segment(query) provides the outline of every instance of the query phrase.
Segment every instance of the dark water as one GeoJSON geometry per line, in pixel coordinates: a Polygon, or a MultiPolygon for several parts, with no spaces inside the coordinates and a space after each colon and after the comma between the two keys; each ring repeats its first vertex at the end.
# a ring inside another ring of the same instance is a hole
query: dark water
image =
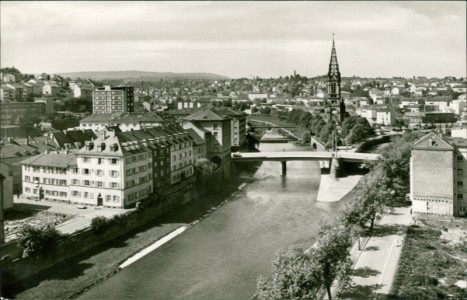
{"type": "MultiPolygon", "coordinates": [[[[256,279],[260,274],[269,275],[272,262],[278,250],[293,245],[310,245],[314,243],[319,219],[329,219],[344,203],[317,203],[316,199],[320,177],[318,162],[287,162],[288,170],[286,178],[281,177],[281,166],[279,162],[264,162],[255,173],[243,171],[238,175],[244,178],[249,177],[254,180],[229,198],[229,202],[196,225],[188,229],[184,233],[125,269],[80,296],[80,299],[212,299],[248,299],[255,293],[256,279]]],[[[303,150],[293,144],[261,144],[261,151],[303,150]]]]}

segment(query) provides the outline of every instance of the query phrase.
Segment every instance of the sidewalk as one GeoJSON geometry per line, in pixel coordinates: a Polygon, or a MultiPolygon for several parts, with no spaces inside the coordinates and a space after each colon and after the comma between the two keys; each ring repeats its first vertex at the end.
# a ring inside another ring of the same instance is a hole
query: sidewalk
{"type": "MultiPolygon", "coordinates": [[[[350,278],[351,285],[340,292],[337,286],[333,287],[332,292],[333,299],[374,299],[383,295],[387,295],[390,291],[397,267],[407,226],[411,224],[412,218],[410,211],[410,207],[395,208],[394,212],[390,212],[386,213],[375,227],[372,235],[367,241],[365,245],[362,241],[362,250],[358,250],[358,242],[353,246],[350,252],[352,261],[354,261],[354,266],[352,274],[350,278]]],[[[328,299],[327,295],[322,299],[328,299]]]]}

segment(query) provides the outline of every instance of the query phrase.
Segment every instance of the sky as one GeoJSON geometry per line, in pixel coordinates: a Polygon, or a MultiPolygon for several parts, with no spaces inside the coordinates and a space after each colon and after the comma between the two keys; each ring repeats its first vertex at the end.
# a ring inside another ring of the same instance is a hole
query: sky
{"type": "Polygon", "coordinates": [[[236,78],[258,76],[267,78],[291,75],[294,71],[306,77],[327,74],[334,32],[338,59],[342,76],[387,77],[397,76],[466,77],[466,1],[440,2],[436,1],[418,2],[389,1],[365,2],[324,2],[248,2],[238,1],[216,2],[148,2],[34,1],[27,2],[1,1],[1,67],[14,66],[24,73],[51,73],[89,71],[108,71],[133,70],[163,72],[208,72],[236,78]]]}

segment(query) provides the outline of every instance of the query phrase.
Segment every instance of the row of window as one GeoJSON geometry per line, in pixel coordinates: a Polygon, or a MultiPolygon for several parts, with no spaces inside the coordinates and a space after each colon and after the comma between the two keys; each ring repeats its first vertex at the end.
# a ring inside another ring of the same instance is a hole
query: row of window
{"type": "Polygon", "coordinates": [[[31,182],[39,184],[40,183],[49,185],[66,186],[67,186],[67,180],[51,178],[42,178],[42,183],[40,177],[32,177],[32,182],[30,176],[25,176],[25,182],[31,182]]]}
{"type": "Polygon", "coordinates": [[[173,146],[172,147],[172,151],[176,151],[182,149],[182,148],[186,148],[191,146],[191,142],[185,142],[183,143],[177,144],[173,146]]]}
{"type": "MultiPolygon", "coordinates": [[[[185,158],[192,155],[192,151],[190,150],[187,152],[179,153],[179,157],[178,158],[180,159],[185,158]]],[[[176,161],[177,160],[177,156],[175,155],[173,155],[173,161],[176,161]]]]}
{"type": "Polygon", "coordinates": [[[131,180],[130,180],[125,183],[125,187],[128,188],[130,188],[134,186],[148,182],[151,180],[151,175],[146,175],[148,176],[145,176],[131,180]]]}
{"type": "Polygon", "coordinates": [[[147,196],[151,191],[152,189],[152,187],[147,188],[149,189],[142,189],[144,190],[133,192],[135,193],[128,194],[128,201],[131,202],[138,199],[139,198],[147,196]]]}
{"type": "MultiPolygon", "coordinates": [[[[94,199],[94,193],[90,192],[85,192],[81,193],[80,191],[71,191],[72,196],[75,197],[81,197],[81,196],[85,199],[94,199]]],[[[119,202],[120,200],[120,196],[114,195],[107,195],[102,199],[105,199],[106,202],[111,202],[111,201],[115,202],[119,202]]]]}
{"type": "Polygon", "coordinates": [[[173,165],[172,170],[173,171],[177,171],[175,170],[180,169],[187,166],[187,165],[191,165],[192,161],[190,158],[189,162],[185,161],[183,164],[181,163],[178,164],[178,168],[177,169],[177,165],[173,165]]]}
{"type": "Polygon", "coordinates": [[[146,165],[144,165],[137,167],[129,169],[126,170],[126,176],[130,176],[134,174],[137,174],[141,172],[145,172],[149,168],[151,168],[151,164],[149,162],[146,167],[146,165]]]}
{"type": "Polygon", "coordinates": [[[66,174],[66,170],[65,168],[51,167],[45,167],[33,166],[33,167],[26,165],[25,167],[24,165],[25,171],[41,172],[41,169],[43,173],[61,174],[66,174]]]}
{"type": "MultiPolygon", "coordinates": [[[[82,180],[77,179],[73,179],[72,181],[72,185],[78,185],[96,187],[102,187],[102,188],[106,187],[106,186],[105,182],[101,181],[82,180]]],[[[108,188],[119,188],[120,186],[121,185],[117,182],[109,182],[107,185],[108,188]]]]}
{"type": "Polygon", "coordinates": [[[82,157],[81,160],[85,163],[91,163],[104,164],[104,161],[107,160],[109,164],[113,165],[117,165],[119,163],[119,159],[117,158],[108,158],[110,159],[99,158],[95,159],[97,158],[86,157],[82,157]]]}
{"type": "MultiPolygon", "coordinates": [[[[95,173],[98,176],[104,176],[104,171],[100,169],[92,169],[84,168],[81,170],[81,174],[86,175],[90,175],[95,173]]],[[[119,172],[119,171],[114,170],[110,170],[109,172],[108,170],[108,175],[114,178],[118,177],[120,175],[119,172]]],[[[73,171],[73,174],[79,174],[79,172],[77,168],[76,167],[73,171]]]]}
{"type": "Polygon", "coordinates": [[[147,154],[145,153],[137,155],[136,155],[129,157],[126,158],[126,164],[130,164],[138,161],[145,160],[147,159],[147,154]]]}
{"type": "MultiPolygon", "coordinates": [[[[44,194],[46,195],[60,197],[67,197],[67,192],[56,191],[48,190],[44,190],[44,194]]],[[[30,193],[31,192],[31,188],[27,187],[26,186],[25,191],[26,193],[30,193]]],[[[39,194],[39,189],[32,189],[34,195],[35,194],[39,194]]]]}

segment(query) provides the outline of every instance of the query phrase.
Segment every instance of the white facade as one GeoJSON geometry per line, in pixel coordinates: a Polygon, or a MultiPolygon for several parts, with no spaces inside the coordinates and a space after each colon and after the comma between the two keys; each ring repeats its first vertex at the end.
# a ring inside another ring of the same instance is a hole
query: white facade
{"type": "Polygon", "coordinates": [[[362,108],[360,112],[360,115],[361,117],[366,119],[371,126],[375,123],[377,115],[376,113],[376,109],[368,109],[362,108]]]}
{"type": "Polygon", "coordinates": [[[379,124],[389,126],[395,125],[396,118],[395,116],[395,112],[391,110],[387,109],[383,109],[381,110],[377,110],[376,113],[376,123],[379,124]]]}

